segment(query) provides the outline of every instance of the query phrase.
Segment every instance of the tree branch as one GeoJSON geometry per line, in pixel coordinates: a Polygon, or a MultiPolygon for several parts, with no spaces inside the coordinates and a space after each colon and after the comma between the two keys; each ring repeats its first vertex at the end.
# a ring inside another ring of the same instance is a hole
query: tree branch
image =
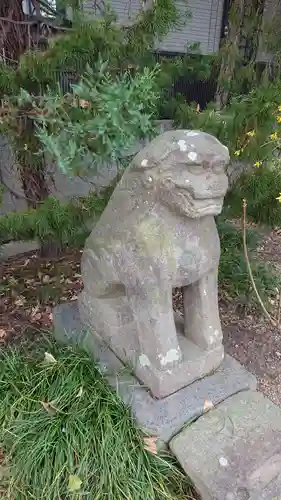
{"type": "Polygon", "coordinates": [[[7,22],[16,25],[34,25],[40,22],[55,29],[61,30],[72,31],[72,28],[65,27],[60,25],[58,26],[51,22],[47,19],[42,16],[38,17],[40,18],[34,18],[34,20],[28,21],[17,21],[9,18],[1,17],[0,16],[0,21],[3,22],[7,22]]]}

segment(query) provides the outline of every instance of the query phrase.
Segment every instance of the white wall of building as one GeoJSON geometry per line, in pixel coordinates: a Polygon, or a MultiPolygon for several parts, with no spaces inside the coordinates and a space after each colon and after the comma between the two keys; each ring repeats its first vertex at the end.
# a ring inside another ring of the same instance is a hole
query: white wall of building
{"type": "MultiPolygon", "coordinates": [[[[179,9],[183,14],[188,10],[191,14],[191,18],[183,29],[179,31],[172,30],[163,42],[156,47],[159,49],[172,52],[185,52],[187,44],[200,43],[200,49],[203,54],[208,54],[218,51],[220,40],[224,0],[191,0],[187,1],[177,0],[176,3],[179,9]]],[[[141,0],[111,0],[110,3],[112,9],[116,12],[119,22],[124,24],[134,20],[142,5],[141,0]]],[[[83,7],[86,14],[90,16],[95,13],[95,8],[96,0],[85,0],[83,7]]]]}

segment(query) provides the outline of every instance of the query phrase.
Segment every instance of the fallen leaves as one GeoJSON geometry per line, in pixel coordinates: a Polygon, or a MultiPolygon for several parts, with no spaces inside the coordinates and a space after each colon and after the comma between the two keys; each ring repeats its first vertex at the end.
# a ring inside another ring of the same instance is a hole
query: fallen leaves
{"type": "Polygon", "coordinates": [[[42,406],[50,416],[55,416],[57,414],[58,410],[54,405],[53,402],[46,402],[42,401],[40,402],[42,406]]]}
{"type": "Polygon", "coordinates": [[[55,363],[57,362],[53,355],[47,352],[45,352],[45,354],[44,359],[46,363],[50,364],[55,363]]]}
{"type": "Polygon", "coordinates": [[[19,307],[23,307],[25,305],[26,301],[25,297],[22,295],[20,295],[14,302],[15,305],[19,307]]]}
{"type": "Polygon", "coordinates": [[[0,331],[0,338],[5,338],[7,332],[5,332],[7,331],[1,328],[0,331]]]}
{"type": "Polygon", "coordinates": [[[68,485],[68,489],[70,492],[74,492],[79,490],[80,489],[82,485],[82,481],[80,477],[76,475],[71,475],[69,476],[68,485]]]}
{"type": "Polygon", "coordinates": [[[78,392],[76,397],[79,398],[82,396],[84,391],[83,392],[83,387],[81,386],[78,392]]]}
{"type": "Polygon", "coordinates": [[[214,407],[214,405],[211,400],[206,399],[204,402],[203,410],[206,411],[208,411],[214,407]]]}
{"type": "Polygon", "coordinates": [[[149,436],[151,437],[145,437],[143,438],[144,446],[145,450],[149,451],[151,454],[156,455],[157,453],[157,444],[158,438],[154,436],[149,436]]]}
{"type": "Polygon", "coordinates": [[[11,339],[15,340],[26,331],[32,331],[43,328],[48,329],[52,327],[53,317],[52,313],[53,307],[59,303],[76,300],[83,286],[80,272],[81,250],[66,251],[64,257],[47,260],[40,257],[39,252],[30,252],[24,255],[18,255],[3,261],[0,272],[0,312],[1,316],[0,343],[7,342],[11,339]]]}
{"type": "Polygon", "coordinates": [[[42,279],[42,283],[44,284],[48,284],[50,281],[50,277],[47,273],[46,275],[43,275],[42,279]]]}

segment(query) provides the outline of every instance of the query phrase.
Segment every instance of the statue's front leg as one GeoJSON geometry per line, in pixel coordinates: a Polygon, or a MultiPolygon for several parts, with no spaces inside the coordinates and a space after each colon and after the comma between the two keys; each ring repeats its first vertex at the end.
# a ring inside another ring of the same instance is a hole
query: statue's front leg
{"type": "Polygon", "coordinates": [[[222,345],[222,333],[219,315],[218,302],[217,277],[217,269],[213,269],[198,281],[184,288],[184,332],[187,337],[204,350],[211,350],[222,345]]]}
{"type": "Polygon", "coordinates": [[[155,276],[145,275],[142,281],[135,282],[133,287],[131,284],[126,287],[127,296],[134,318],[137,328],[140,348],[139,359],[139,364],[144,367],[152,367],[158,370],[167,370],[171,366],[181,361],[181,353],[176,332],[172,304],[172,290],[168,283],[160,283],[155,280],[155,276]]]}

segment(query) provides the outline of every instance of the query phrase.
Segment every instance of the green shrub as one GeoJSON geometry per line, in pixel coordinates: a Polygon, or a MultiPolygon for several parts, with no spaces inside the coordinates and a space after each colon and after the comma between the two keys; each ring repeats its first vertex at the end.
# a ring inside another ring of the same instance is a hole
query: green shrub
{"type": "Polygon", "coordinates": [[[240,216],[242,211],[242,201],[244,197],[247,202],[247,216],[255,222],[265,224],[271,226],[281,226],[281,203],[276,199],[281,191],[281,170],[278,168],[270,168],[265,166],[256,169],[251,173],[243,174],[238,180],[227,197],[225,203],[227,214],[235,216],[240,216]]]}
{"type": "Polygon", "coordinates": [[[40,347],[53,354],[56,362],[43,362],[43,352],[36,355],[23,353],[19,349],[12,351],[6,350],[0,358],[0,440],[12,471],[7,498],[28,499],[89,498],[99,500],[154,500],[191,499],[191,490],[186,476],[177,469],[173,460],[152,454],[144,449],[143,434],[135,425],[130,415],[129,409],[125,407],[118,395],[110,389],[99,368],[85,353],[79,353],[69,348],[59,348],[52,344],[40,347]],[[71,475],[81,480],[80,488],[74,492],[70,491],[71,475]]]}
{"type": "Polygon", "coordinates": [[[272,138],[272,134],[276,133],[279,138],[281,135],[281,124],[280,120],[281,112],[279,109],[281,105],[281,82],[279,77],[271,83],[264,82],[254,88],[247,94],[233,96],[228,106],[219,112],[213,102],[204,110],[198,113],[195,106],[191,106],[185,103],[180,103],[175,110],[175,122],[179,127],[203,130],[214,135],[224,144],[229,148],[231,156],[247,162],[254,165],[258,161],[271,161],[273,152],[277,149],[277,144],[276,139],[272,138]]]}

